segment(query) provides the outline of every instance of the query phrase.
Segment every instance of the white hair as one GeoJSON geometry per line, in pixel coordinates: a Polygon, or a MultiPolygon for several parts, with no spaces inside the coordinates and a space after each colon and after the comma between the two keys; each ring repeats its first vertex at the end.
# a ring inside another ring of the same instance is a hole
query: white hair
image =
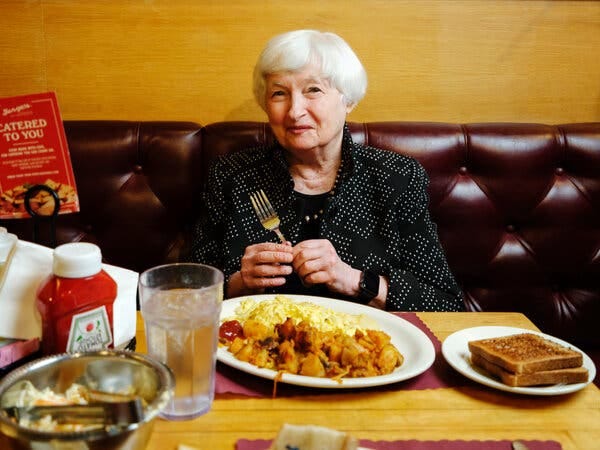
{"type": "Polygon", "coordinates": [[[321,75],[329,81],[337,90],[341,92],[347,105],[355,105],[364,97],[367,86],[367,76],[364,67],[350,46],[339,36],[330,32],[322,32],[314,30],[295,30],[278,35],[269,40],[259,57],[255,66],[253,76],[253,88],[255,99],[261,107],[265,109],[266,76],[274,73],[299,71],[311,63],[315,63],[321,70],[321,75]]]}

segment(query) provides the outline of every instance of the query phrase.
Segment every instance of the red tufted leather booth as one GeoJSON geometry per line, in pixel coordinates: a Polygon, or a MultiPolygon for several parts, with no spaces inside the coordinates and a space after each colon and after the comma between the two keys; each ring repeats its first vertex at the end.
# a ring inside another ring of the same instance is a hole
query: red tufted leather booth
{"type": "MultiPolygon", "coordinates": [[[[407,122],[350,123],[355,141],[415,156],[430,175],[430,208],[452,269],[463,289],[466,308],[477,311],[522,311],[543,331],[584,346],[600,346],[600,194],[600,123],[551,125],[507,123],[463,124],[407,122]]],[[[57,242],[90,241],[100,245],[106,262],[140,271],[152,266],[184,258],[192,223],[199,212],[197,202],[211,160],[221,154],[273,141],[268,124],[255,122],[222,122],[205,125],[181,122],[65,121],[65,125],[81,204],[81,213],[58,216],[57,242]]],[[[32,219],[3,221],[2,225],[26,240],[32,240],[32,219]]],[[[40,231],[48,231],[47,224],[40,224],[40,231]]]]}

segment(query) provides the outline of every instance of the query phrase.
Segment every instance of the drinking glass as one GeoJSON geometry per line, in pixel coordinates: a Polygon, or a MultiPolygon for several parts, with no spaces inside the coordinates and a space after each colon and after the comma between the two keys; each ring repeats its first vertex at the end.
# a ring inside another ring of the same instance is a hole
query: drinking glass
{"type": "Polygon", "coordinates": [[[223,272],[208,265],[190,263],[174,263],[151,268],[141,274],[139,280],[139,290],[140,308],[144,322],[148,354],[164,363],[172,370],[175,380],[174,396],[160,414],[164,418],[171,420],[185,420],[197,417],[209,411],[214,398],[216,355],[220,314],[223,297],[223,272]]]}

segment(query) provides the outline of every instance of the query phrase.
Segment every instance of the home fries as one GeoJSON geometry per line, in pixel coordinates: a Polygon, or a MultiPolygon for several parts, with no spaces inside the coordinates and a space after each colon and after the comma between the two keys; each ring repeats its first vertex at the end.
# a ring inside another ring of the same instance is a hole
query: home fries
{"type": "Polygon", "coordinates": [[[341,382],[341,378],[371,377],[390,373],[403,363],[403,356],[392,343],[389,335],[377,329],[376,323],[361,315],[353,315],[339,312],[308,302],[295,302],[281,294],[272,299],[258,302],[251,299],[242,301],[235,311],[233,316],[225,319],[221,324],[219,332],[220,345],[225,346],[237,359],[282,373],[297,374],[307,376],[332,378],[341,382]]]}

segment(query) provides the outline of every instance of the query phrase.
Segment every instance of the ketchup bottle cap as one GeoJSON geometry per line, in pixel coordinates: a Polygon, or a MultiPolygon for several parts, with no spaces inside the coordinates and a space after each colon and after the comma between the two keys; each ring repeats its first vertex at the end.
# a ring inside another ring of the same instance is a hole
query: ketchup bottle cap
{"type": "Polygon", "coordinates": [[[79,242],[77,243],[69,243],[61,245],[55,248],[53,254],[53,273],[57,276],[65,278],[82,278],[94,275],[100,272],[102,268],[102,258],[100,249],[96,244],[79,242]]]}

